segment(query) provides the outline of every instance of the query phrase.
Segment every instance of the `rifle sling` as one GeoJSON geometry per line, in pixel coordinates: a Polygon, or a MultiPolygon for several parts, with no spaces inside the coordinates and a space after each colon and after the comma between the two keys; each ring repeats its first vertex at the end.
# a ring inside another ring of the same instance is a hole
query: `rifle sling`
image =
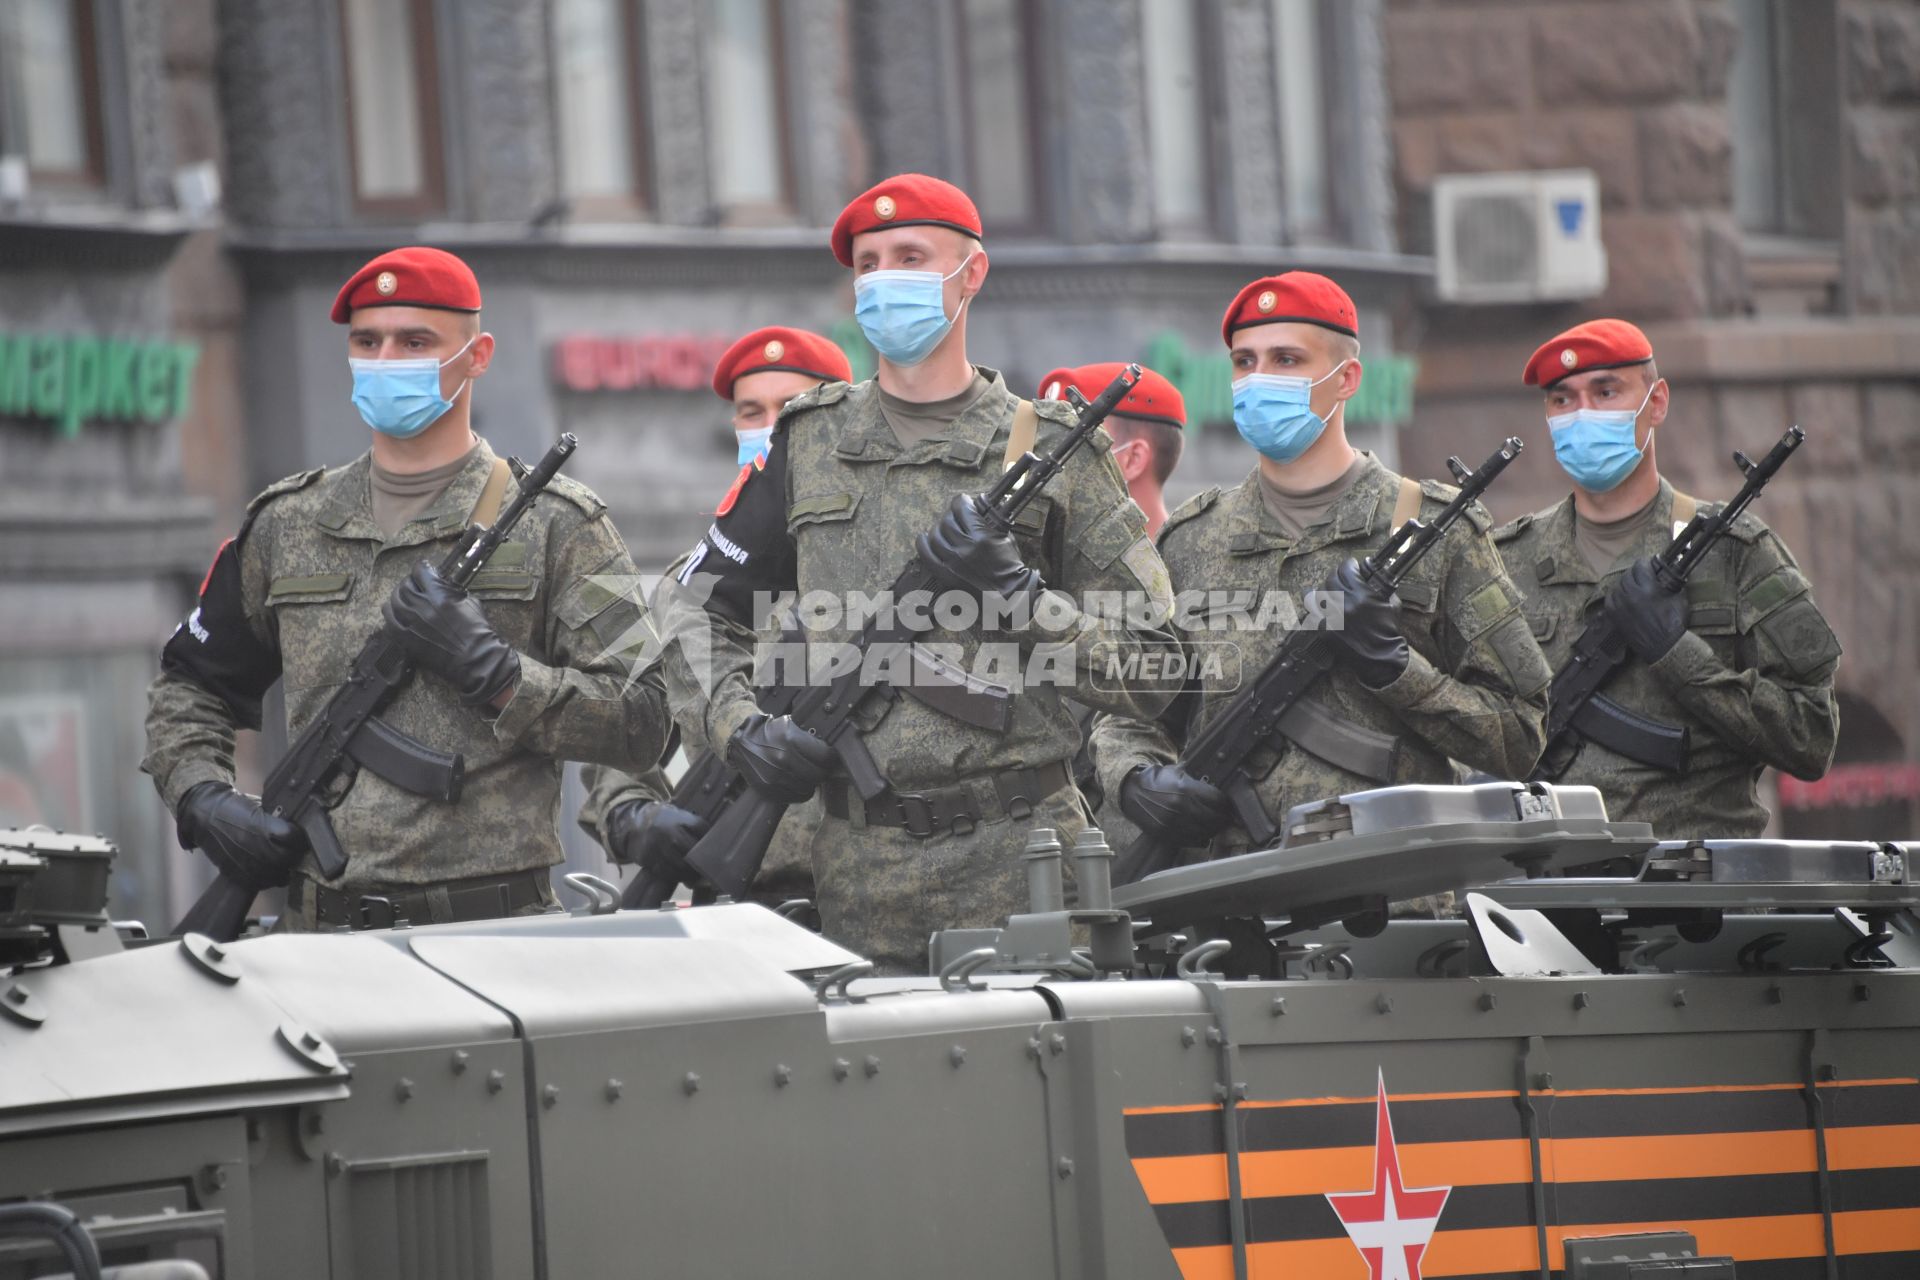
{"type": "Polygon", "coordinates": [[[1028,452],[1033,448],[1037,438],[1038,417],[1034,404],[1027,399],[1019,399],[1012,420],[1009,439],[1003,461],[1003,471],[1009,470],[1028,452]]]}
{"type": "Polygon", "coordinates": [[[1278,719],[1279,730],[1297,746],[1329,764],[1377,783],[1391,783],[1395,775],[1394,766],[1399,743],[1398,737],[1354,725],[1307,698],[1302,698],[1291,705],[1278,719]]]}
{"type": "Polygon", "coordinates": [[[495,457],[492,469],[469,518],[469,523],[491,528],[498,517],[505,495],[510,476],[508,464],[503,458],[495,457]]]}
{"type": "Polygon", "coordinates": [[[1671,521],[1675,531],[1690,523],[1697,511],[1698,503],[1692,496],[1676,491],[1671,508],[1671,521]]]}
{"type": "Polygon", "coordinates": [[[1395,505],[1392,511],[1388,529],[1396,530],[1419,513],[1422,495],[1422,487],[1418,481],[1410,477],[1401,477],[1395,505]]]}

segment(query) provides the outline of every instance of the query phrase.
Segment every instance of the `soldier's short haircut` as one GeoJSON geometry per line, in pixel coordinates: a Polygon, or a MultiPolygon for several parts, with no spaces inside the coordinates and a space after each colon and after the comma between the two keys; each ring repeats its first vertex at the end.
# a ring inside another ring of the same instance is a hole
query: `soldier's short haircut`
{"type": "Polygon", "coordinates": [[[1126,444],[1137,440],[1146,442],[1156,482],[1163,486],[1171,476],[1182,454],[1185,431],[1169,422],[1154,421],[1115,414],[1105,424],[1116,444],[1126,444]]]}

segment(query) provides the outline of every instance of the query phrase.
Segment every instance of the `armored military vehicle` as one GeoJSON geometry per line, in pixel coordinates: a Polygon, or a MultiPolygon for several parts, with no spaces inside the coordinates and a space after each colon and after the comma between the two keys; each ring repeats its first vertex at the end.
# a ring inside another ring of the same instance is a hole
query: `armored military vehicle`
{"type": "Polygon", "coordinates": [[[932,978],[893,978],[776,913],[747,904],[621,912],[613,887],[577,878],[583,905],[550,917],[341,934],[145,939],[102,914],[105,847],[42,832],[0,838],[0,1277],[249,1278],[689,1277],[1544,1278],[1575,1280],[1892,1280],[1920,1275],[1920,961],[1913,846],[1752,841],[1661,844],[1644,825],[1610,822],[1590,788],[1503,783],[1358,793],[1294,809],[1280,849],[1167,871],[1116,890],[1097,834],[1067,850],[1035,831],[1026,857],[1032,908],[996,929],[951,931],[931,940],[932,978]],[[1401,917],[1452,892],[1457,909],[1401,917]]]}

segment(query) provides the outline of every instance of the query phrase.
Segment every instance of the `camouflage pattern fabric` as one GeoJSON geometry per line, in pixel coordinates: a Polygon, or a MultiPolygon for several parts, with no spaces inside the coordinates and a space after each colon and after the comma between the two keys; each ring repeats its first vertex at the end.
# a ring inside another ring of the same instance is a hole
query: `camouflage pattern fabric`
{"type": "MultiPolygon", "coordinates": [[[[591,491],[562,475],[553,482],[470,586],[493,626],[520,654],[521,676],[512,700],[497,714],[464,706],[449,686],[425,672],[407,684],[382,715],[391,726],[436,749],[464,754],[465,781],[461,800],[453,806],[407,792],[363,769],[331,817],[351,864],[336,888],[417,885],[549,866],[563,859],[557,831],[562,760],[573,759],[644,768],[658,759],[670,727],[657,671],[629,679],[629,671],[652,639],[627,550],[591,491]]],[[[304,474],[271,487],[256,499],[239,546],[239,587],[232,613],[276,664],[284,690],[290,736],[297,735],[333,694],[366,638],[382,625],[382,604],[419,560],[442,560],[461,533],[495,462],[486,445],[430,508],[387,541],[372,521],[369,495],[370,453],[339,469],[304,474]]],[[[233,781],[233,736],[246,720],[222,695],[171,671],[150,687],[145,770],[170,809],[199,781],[233,781]]],[[[198,626],[209,605],[205,595],[190,625],[198,626]]],[[[301,873],[319,878],[310,855],[301,873]]]]}
{"type": "MultiPolygon", "coordinates": [[[[1055,481],[1027,509],[1014,533],[1026,560],[1047,582],[1051,624],[1014,637],[994,636],[1031,672],[1045,662],[1060,682],[1028,685],[1013,699],[1011,725],[1004,734],[962,723],[908,698],[873,699],[862,715],[866,743],[881,771],[898,791],[924,790],[1069,760],[1081,738],[1066,697],[1106,710],[1153,717],[1175,691],[1166,681],[1130,679],[1128,664],[1150,653],[1164,660],[1178,651],[1166,624],[1172,605],[1169,579],[1110,455],[1110,440],[1098,431],[1055,481]],[[1131,619],[1081,608],[1094,592],[1135,599],[1143,613],[1131,619]]],[[[777,427],[767,476],[742,474],[745,485],[783,481],[781,526],[763,546],[739,546],[724,532],[726,559],[743,563],[790,549],[794,569],[782,588],[829,601],[884,592],[913,555],[914,537],[932,527],[956,492],[985,492],[1001,470],[1017,399],[998,372],[983,370],[992,384],[944,433],[903,446],[883,418],[876,384],[828,383],[788,402],[777,427]]],[[[905,965],[904,941],[915,937],[911,966],[924,967],[926,934],[934,927],[997,925],[1026,902],[1018,860],[1026,829],[989,821],[970,833],[919,840],[896,830],[853,828],[828,818],[814,841],[814,868],[827,935],[858,949],[872,940],[905,965]],[[914,856],[940,867],[949,887],[936,893],[906,870],[914,856]]],[[[751,678],[755,637],[751,629],[718,610],[668,590],[655,604],[668,645],[662,663],[674,712],[690,737],[723,744],[755,709],[751,678]]],[[[936,629],[925,634],[969,671],[982,671],[979,632],[936,629]]],[[[1066,404],[1040,402],[1038,450],[1056,443],[1073,420],[1066,404]]],[[[808,638],[815,647],[849,641],[854,632],[823,617],[808,638]]],[[[1080,806],[1075,792],[1044,807],[1049,822],[1080,806]]]]}
{"type": "MultiPolygon", "coordinates": [[[[921,840],[898,828],[868,827],[827,815],[821,821],[812,845],[823,934],[874,962],[879,974],[904,975],[927,972],[929,936],[941,928],[1003,925],[1009,915],[1026,910],[1028,899],[1023,854],[1030,829],[1051,826],[1067,848],[1087,823],[1078,790],[1067,785],[1039,804],[1026,820],[989,819],[965,836],[941,832],[921,840]]],[[[976,801],[984,801],[991,788],[976,778],[976,801]]]]}
{"type": "MultiPolygon", "coordinates": [[[[1749,838],[1761,835],[1769,818],[1756,789],[1763,767],[1770,765],[1801,778],[1818,779],[1830,766],[1839,723],[1832,682],[1841,650],[1789,551],[1759,520],[1744,514],[1695,571],[1688,583],[1688,631],[1669,654],[1651,666],[1632,660],[1613,677],[1603,694],[1630,711],[1691,732],[1689,766],[1681,775],[1639,763],[1587,741],[1559,782],[1598,786],[1611,818],[1649,822],[1661,838],[1749,838]]],[[[1638,542],[1604,576],[1596,574],[1576,546],[1573,498],[1504,526],[1494,535],[1519,589],[1530,629],[1557,671],[1612,586],[1633,562],[1661,551],[1673,536],[1674,489],[1662,479],[1651,519],[1638,542]]]]}
{"type": "MultiPolygon", "coordinates": [[[[1315,683],[1305,699],[1345,724],[1395,738],[1391,779],[1367,778],[1328,762],[1289,740],[1256,751],[1251,763],[1258,796],[1277,823],[1292,805],[1387,784],[1452,782],[1451,756],[1497,776],[1524,776],[1539,754],[1549,670],[1519,611],[1520,594],[1508,578],[1489,535],[1492,519],[1477,505],[1415,569],[1399,590],[1401,623],[1412,653],[1408,667],[1393,684],[1371,691],[1340,663],[1315,683]]],[[[1274,656],[1286,632],[1279,625],[1251,625],[1271,591],[1286,592],[1294,601],[1323,584],[1337,565],[1375,551],[1388,535],[1401,480],[1368,454],[1366,467],[1325,518],[1294,541],[1262,502],[1257,471],[1234,491],[1206,490],[1170,515],[1159,544],[1182,598],[1178,627],[1200,669],[1191,729],[1205,725],[1274,656]]],[[[1121,782],[1136,766],[1174,761],[1188,724],[1104,714],[1095,721],[1091,748],[1101,785],[1116,804],[1121,782]]],[[[1249,850],[1251,838],[1236,821],[1194,857],[1218,857],[1249,850]]],[[[1430,520],[1457,491],[1447,485],[1423,482],[1420,515],[1430,520]]]]}

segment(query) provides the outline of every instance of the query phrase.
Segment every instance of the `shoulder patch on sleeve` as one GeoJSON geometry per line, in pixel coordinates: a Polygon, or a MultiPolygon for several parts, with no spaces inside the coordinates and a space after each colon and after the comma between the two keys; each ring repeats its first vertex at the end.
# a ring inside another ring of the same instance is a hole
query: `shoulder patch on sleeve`
{"type": "Polygon", "coordinates": [[[326,469],[317,467],[283,478],[269,485],[249,502],[246,509],[248,515],[254,514],[276,497],[309,487],[325,474],[326,469]]]}
{"type": "Polygon", "coordinates": [[[1522,516],[1493,530],[1492,536],[1496,544],[1502,544],[1515,540],[1528,532],[1535,520],[1535,515],[1530,513],[1522,516]]]}
{"type": "MultiPolygon", "coordinates": [[[[1459,496],[1459,488],[1431,479],[1424,479],[1420,482],[1424,500],[1440,507],[1448,505],[1459,496]]],[[[1480,502],[1473,502],[1466,511],[1467,519],[1482,533],[1488,533],[1493,527],[1493,520],[1490,512],[1480,502]]]]}
{"type": "Polygon", "coordinates": [[[570,502],[590,518],[597,516],[606,510],[606,506],[590,488],[578,481],[561,474],[553,477],[544,493],[570,502]]]}
{"type": "Polygon", "coordinates": [[[765,453],[756,456],[751,462],[743,465],[740,471],[715,510],[715,516],[725,516],[732,510],[748,482],[753,475],[765,468],[765,453]]]}
{"type": "Polygon", "coordinates": [[[1216,485],[1194,495],[1170,512],[1159,535],[1161,541],[1178,526],[1198,517],[1216,504],[1224,491],[1216,485]]]}

